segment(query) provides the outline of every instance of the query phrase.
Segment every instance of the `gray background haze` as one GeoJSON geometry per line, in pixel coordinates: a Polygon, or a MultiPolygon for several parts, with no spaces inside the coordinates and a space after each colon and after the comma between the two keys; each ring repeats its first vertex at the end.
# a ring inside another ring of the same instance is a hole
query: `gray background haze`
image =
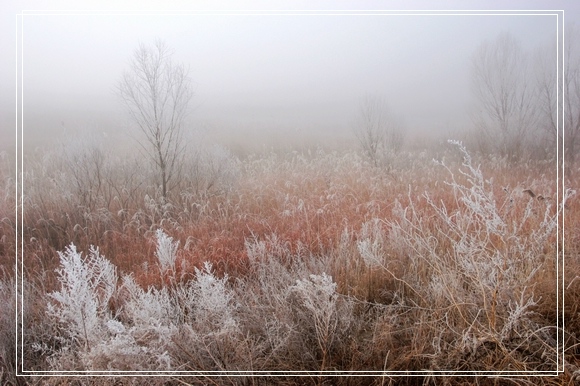
{"type": "Polygon", "coordinates": [[[23,17],[24,142],[27,147],[50,146],[52,140],[74,133],[86,131],[120,139],[127,123],[114,90],[138,43],[152,44],[156,39],[163,39],[174,52],[174,59],[189,66],[195,90],[189,127],[206,132],[221,142],[262,142],[290,137],[300,140],[352,140],[350,122],[357,109],[360,98],[366,94],[385,95],[392,112],[401,118],[411,138],[463,130],[470,127],[469,111],[472,107],[469,72],[470,59],[479,44],[505,31],[512,33],[526,49],[534,50],[556,40],[556,17],[534,15],[518,16],[452,15],[247,15],[242,13],[193,15],[182,12],[168,14],[167,10],[379,10],[404,10],[565,9],[565,22],[574,22],[580,14],[579,1],[459,1],[211,2],[195,2],[195,8],[186,2],[83,2],[80,12],[58,14],[58,10],[77,10],[77,2],[5,1],[1,3],[0,64],[0,120],[1,150],[15,149],[16,14],[24,10],[52,10],[23,17]],[[136,15],[133,11],[148,10],[149,14],[136,15]]]}

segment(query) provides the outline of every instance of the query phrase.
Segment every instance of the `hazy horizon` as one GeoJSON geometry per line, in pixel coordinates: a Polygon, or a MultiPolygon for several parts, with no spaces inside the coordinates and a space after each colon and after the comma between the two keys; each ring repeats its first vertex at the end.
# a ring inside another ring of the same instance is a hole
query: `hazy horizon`
{"type": "MultiPolygon", "coordinates": [[[[357,110],[360,98],[367,94],[383,95],[389,103],[390,110],[400,118],[411,136],[466,130],[471,124],[469,114],[474,105],[470,89],[469,65],[473,53],[482,42],[496,38],[501,32],[510,32],[530,54],[556,40],[556,17],[541,15],[488,15],[481,12],[447,15],[434,14],[384,15],[279,14],[249,15],[242,12],[227,14],[162,14],[152,15],[118,14],[107,11],[102,13],[89,12],[68,15],[47,13],[23,16],[24,142],[28,145],[45,145],[50,140],[69,133],[91,131],[110,136],[122,133],[127,122],[114,91],[135,50],[140,43],[151,45],[157,39],[163,40],[174,52],[174,60],[189,67],[195,90],[189,124],[190,129],[203,130],[217,138],[239,137],[254,141],[278,136],[282,137],[348,139],[351,135],[350,123],[357,110]]],[[[14,88],[14,80],[4,75],[2,79],[2,132],[14,143],[14,95],[6,91],[14,88]]],[[[504,2],[485,2],[485,6],[512,9],[504,2]]],[[[387,5],[410,4],[372,2],[380,8],[390,9],[387,5]]],[[[469,8],[480,9],[484,3],[470,2],[469,8]]],[[[410,3],[422,10],[428,2],[410,3]]],[[[576,14],[566,15],[566,21],[573,21],[576,14]]],[[[348,3],[336,3],[335,8],[348,3]]],[[[357,4],[361,9],[366,3],[357,4]]]]}

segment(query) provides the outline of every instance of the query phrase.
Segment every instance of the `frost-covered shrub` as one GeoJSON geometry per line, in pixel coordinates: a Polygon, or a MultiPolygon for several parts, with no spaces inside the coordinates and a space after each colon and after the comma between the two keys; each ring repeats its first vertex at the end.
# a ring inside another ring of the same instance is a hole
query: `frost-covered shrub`
{"type": "Polygon", "coordinates": [[[179,241],[174,242],[173,238],[164,233],[160,228],[156,232],[157,244],[157,248],[155,254],[157,258],[162,272],[169,270],[172,272],[175,272],[175,264],[177,257],[177,250],[179,246],[179,241]]]}
{"type": "MultiPolygon", "coordinates": [[[[560,208],[552,208],[548,199],[542,202],[530,200],[522,212],[509,202],[501,204],[495,196],[492,181],[484,178],[482,170],[474,165],[469,153],[460,143],[452,142],[459,150],[464,160],[457,178],[450,169],[451,181],[447,183],[454,198],[452,204],[434,201],[427,192],[424,197],[427,206],[419,207],[418,200],[409,196],[409,204],[405,209],[397,202],[393,210],[393,218],[383,221],[388,227],[388,238],[380,228],[381,220],[368,221],[362,228],[357,247],[366,264],[386,270],[400,285],[398,290],[407,303],[418,307],[411,308],[414,319],[421,321],[420,325],[430,327],[422,332],[430,335],[431,348],[435,354],[431,366],[436,369],[454,362],[447,356],[456,353],[458,358],[466,353],[485,350],[489,341],[505,350],[532,350],[531,347],[543,347],[537,354],[537,361],[549,353],[553,359],[552,341],[544,334],[537,334],[538,327],[531,311],[537,302],[533,287],[539,271],[549,262],[554,262],[549,240],[554,239],[560,208]],[[397,276],[388,269],[386,248],[387,244],[405,264],[405,271],[397,276]],[[526,345],[512,339],[514,335],[529,341],[526,345]]],[[[571,191],[566,193],[565,198],[571,195],[571,191]]]]}
{"type": "Polygon", "coordinates": [[[384,263],[384,238],[380,220],[375,218],[370,221],[363,223],[359,239],[356,243],[358,251],[367,266],[382,266],[384,263]]]}
{"type": "Polygon", "coordinates": [[[156,371],[171,370],[171,359],[166,351],[159,354],[148,348],[148,346],[139,344],[131,334],[119,333],[110,337],[105,341],[92,348],[85,356],[85,361],[87,368],[95,370],[110,370],[133,371],[155,370],[156,371]]]}
{"type": "MultiPolygon", "coordinates": [[[[461,273],[464,283],[469,287],[487,292],[485,296],[499,296],[505,303],[516,300],[519,295],[518,288],[522,288],[529,283],[545,260],[548,240],[555,236],[560,208],[553,208],[550,202],[546,200],[540,203],[530,198],[522,214],[515,210],[509,196],[507,204],[500,204],[494,195],[492,181],[485,179],[479,167],[473,165],[471,157],[461,143],[449,141],[459,148],[464,160],[460,174],[466,179],[467,183],[459,183],[451,172],[452,180],[448,183],[460,207],[452,211],[444,205],[434,203],[427,194],[427,202],[436,212],[442,224],[436,235],[440,242],[449,242],[452,247],[449,256],[441,256],[447,265],[461,273]]],[[[575,193],[567,191],[565,195],[565,200],[575,193]]]]}
{"type": "Polygon", "coordinates": [[[183,323],[179,325],[178,338],[174,342],[174,353],[195,370],[220,370],[247,369],[245,346],[243,342],[245,338],[241,333],[235,314],[237,308],[232,290],[227,287],[228,275],[221,278],[216,277],[209,262],[205,262],[203,269],[195,269],[196,279],[176,288],[175,297],[183,317],[183,323]]]}
{"type": "Polygon", "coordinates": [[[117,275],[116,268],[104,257],[100,255],[97,248],[91,247],[87,257],[83,258],[81,253],[77,251],[75,246],[71,244],[64,252],[59,252],[61,267],[57,271],[59,281],[62,289],[48,295],[54,301],[48,304],[47,314],[57,322],[64,336],[71,341],[73,347],[82,347],[88,349],[101,339],[105,327],[104,323],[111,318],[111,313],[108,305],[111,298],[116,289],[117,281],[117,275]]]}
{"type": "Polygon", "coordinates": [[[124,276],[123,281],[122,290],[126,291],[127,297],[123,305],[122,319],[126,320],[129,324],[135,327],[147,329],[156,329],[160,332],[166,333],[165,329],[170,329],[170,326],[175,325],[179,322],[179,314],[172,295],[167,287],[163,287],[159,289],[151,286],[147,290],[143,290],[134,280],[132,276],[124,276]]]}
{"type": "Polygon", "coordinates": [[[336,305],[338,298],[336,291],[336,284],[328,274],[324,273],[321,275],[310,275],[308,279],[297,280],[295,285],[290,288],[290,292],[296,295],[304,309],[313,315],[317,331],[327,330],[334,327],[338,322],[333,316],[336,311],[336,305]]]}
{"type": "Polygon", "coordinates": [[[125,276],[118,296],[124,300],[119,313],[113,316],[108,304],[116,288],[116,269],[92,247],[89,258],[83,259],[74,246],[70,246],[61,256],[62,267],[59,271],[62,290],[48,295],[57,303],[48,305],[48,315],[56,319],[61,334],[59,338],[60,348],[49,353],[48,361],[53,370],[69,370],[77,368],[90,370],[171,370],[171,359],[168,352],[180,318],[174,299],[167,288],[142,290],[131,276],[125,276]]]}
{"type": "Polygon", "coordinates": [[[84,369],[89,370],[167,370],[171,368],[171,362],[167,350],[175,331],[178,315],[175,311],[174,302],[166,288],[142,290],[130,276],[124,276],[121,295],[125,294],[125,301],[117,314],[113,314],[109,305],[110,300],[117,291],[117,269],[92,246],[86,259],[72,244],[63,252],[59,253],[61,260],[61,267],[57,271],[61,286],[61,290],[48,294],[52,301],[47,306],[47,315],[55,320],[59,334],[57,338],[60,348],[42,350],[49,354],[48,362],[54,370],[84,369]]]}
{"type": "Polygon", "coordinates": [[[168,353],[179,319],[179,314],[171,295],[166,287],[159,289],[151,287],[144,291],[135,281],[132,276],[124,276],[119,297],[124,299],[123,305],[116,319],[109,319],[106,324],[106,331],[100,344],[93,348],[86,356],[87,367],[94,369],[139,370],[171,370],[171,359],[168,353]]]}
{"type": "Polygon", "coordinates": [[[329,267],[329,259],[300,252],[292,252],[289,245],[273,233],[261,240],[254,238],[246,240],[246,250],[250,260],[249,273],[244,280],[237,279],[235,288],[238,305],[236,314],[240,329],[249,337],[243,341],[247,348],[246,356],[252,359],[252,365],[256,368],[267,370],[280,370],[298,368],[304,370],[317,370],[331,366],[337,350],[345,349],[349,341],[345,333],[352,320],[350,300],[338,294],[336,290],[337,286],[329,275],[322,272],[329,267]]]}
{"type": "Polygon", "coordinates": [[[196,279],[192,284],[191,290],[195,298],[195,307],[193,316],[197,323],[205,328],[209,328],[215,331],[233,331],[237,328],[235,319],[234,318],[235,304],[230,290],[225,287],[228,279],[227,273],[222,279],[217,278],[212,271],[212,264],[205,261],[203,270],[195,269],[196,275],[196,279]]]}
{"type": "Polygon", "coordinates": [[[332,351],[335,346],[346,343],[347,332],[353,320],[352,312],[353,308],[349,299],[341,296],[336,292],[337,285],[328,274],[324,273],[320,275],[311,275],[307,278],[297,280],[295,284],[289,288],[289,298],[293,305],[297,324],[295,328],[302,332],[301,339],[307,339],[309,330],[313,335],[320,353],[320,369],[324,370],[332,359],[332,351]]]}
{"type": "Polygon", "coordinates": [[[60,290],[47,294],[51,301],[47,305],[47,315],[52,319],[58,335],[54,339],[58,344],[58,348],[35,344],[48,355],[47,361],[54,370],[67,370],[79,367],[92,369],[91,351],[99,347],[107,337],[107,323],[113,316],[109,306],[109,302],[116,290],[117,282],[117,275],[116,268],[103,256],[99,252],[97,248],[91,246],[87,257],[83,258],[82,253],[77,251],[76,247],[72,244],[63,252],[59,252],[61,267],[56,271],[61,286],[60,290]]]}
{"type": "MultiPolygon", "coordinates": [[[[217,359],[217,355],[223,352],[235,353],[244,337],[240,332],[235,315],[236,305],[232,291],[228,287],[228,276],[216,277],[209,262],[201,269],[196,269],[196,278],[186,283],[173,282],[160,288],[151,287],[144,289],[137,284],[131,275],[124,276],[122,286],[117,290],[117,269],[92,246],[86,258],[72,245],[60,253],[61,265],[57,272],[61,286],[60,290],[49,294],[51,301],[47,306],[47,315],[53,319],[59,335],[57,339],[58,347],[51,348],[37,342],[36,349],[49,355],[48,362],[53,370],[85,369],[90,370],[171,370],[174,366],[174,356],[185,363],[192,357],[198,357],[203,369],[219,369],[229,362],[244,364],[243,355],[234,355],[231,360],[217,359]],[[114,294],[117,308],[114,315],[109,303],[114,294]]],[[[163,269],[173,269],[178,245],[162,232],[157,231],[158,245],[156,254],[163,269]]]]}

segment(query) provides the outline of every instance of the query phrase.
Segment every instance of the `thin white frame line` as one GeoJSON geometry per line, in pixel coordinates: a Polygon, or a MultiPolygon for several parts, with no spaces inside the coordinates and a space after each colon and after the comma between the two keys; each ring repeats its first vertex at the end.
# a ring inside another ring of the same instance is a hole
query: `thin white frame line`
{"type": "MultiPolygon", "coordinates": [[[[163,377],[167,378],[176,377],[205,377],[209,378],[226,377],[230,378],[259,377],[269,377],[273,378],[280,377],[308,377],[319,376],[339,378],[350,377],[390,377],[394,378],[409,377],[452,377],[475,378],[507,378],[530,377],[530,374],[513,374],[509,375],[501,374],[474,374],[455,373],[435,374],[431,373],[427,374],[416,374],[411,372],[407,374],[377,373],[349,374],[329,374],[318,372],[310,373],[272,373],[262,374],[258,373],[244,374],[222,374],[200,373],[176,374],[159,375],[154,373],[139,375],[125,373],[119,374],[56,374],[52,375],[48,374],[19,374],[19,376],[53,378],[57,377],[74,378],[86,378],[90,377],[95,378],[129,377],[133,378],[152,377],[163,377]]],[[[533,375],[534,378],[557,378],[562,372],[560,371],[552,374],[545,374],[533,375]]]]}
{"type": "MultiPolygon", "coordinates": [[[[565,43],[565,30],[564,16],[562,14],[562,47],[560,50],[560,37],[558,33],[558,54],[556,57],[556,63],[558,68],[556,71],[556,84],[559,83],[560,74],[559,70],[560,66],[560,56],[562,56],[562,81],[564,81],[564,72],[566,48],[565,43]]],[[[564,281],[561,283],[556,278],[556,294],[557,304],[563,312],[565,307],[564,286],[564,281]]],[[[557,359],[558,371],[562,365],[562,372],[564,369],[564,334],[560,334],[559,327],[556,331],[556,339],[562,350],[562,359],[558,354],[557,359]]],[[[557,267],[556,274],[560,276],[560,264],[562,264],[562,280],[564,280],[564,255],[560,255],[560,252],[556,246],[557,267]]],[[[560,93],[556,92],[556,130],[557,128],[556,142],[558,140],[560,115],[559,103],[560,93]]],[[[558,159],[559,153],[556,156],[556,197],[560,197],[560,174],[558,169],[559,165],[558,159]]],[[[564,89],[562,86],[562,131],[564,128],[564,89]]],[[[556,220],[556,232],[557,230],[556,240],[559,240],[560,232],[560,222],[558,218],[556,220]]],[[[564,329],[564,314],[557,319],[557,325],[564,329]]],[[[562,223],[562,246],[564,243],[564,223],[562,223]]],[[[562,204],[562,222],[564,219],[564,207],[562,204]]],[[[562,174],[562,182],[564,182],[564,177],[562,174]]],[[[562,190],[562,194],[565,194],[565,190],[562,190]]],[[[559,152],[559,148],[555,151],[559,152]]],[[[563,195],[562,202],[563,204],[563,195]]]]}
{"type": "MultiPolygon", "coordinates": [[[[560,260],[561,255],[562,275],[561,289],[557,288],[557,300],[560,295],[560,291],[562,291],[561,318],[559,312],[556,314],[557,318],[557,325],[561,327],[564,332],[565,324],[564,320],[565,304],[565,255],[564,250],[565,246],[565,213],[564,200],[566,192],[565,187],[565,119],[564,111],[565,107],[565,91],[564,87],[566,46],[565,45],[565,29],[564,12],[562,15],[562,74],[561,86],[562,98],[562,110],[561,114],[562,128],[562,171],[560,176],[560,171],[557,168],[557,178],[561,177],[562,185],[561,199],[562,209],[562,254],[557,247],[557,275],[559,274],[560,260]]],[[[565,346],[564,333],[560,334],[560,330],[558,327],[557,332],[557,340],[562,349],[562,358],[561,371],[564,371],[565,357],[565,346]]],[[[559,92],[557,92],[557,141],[559,138],[559,123],[558,114],[560,114],[559,103],[559,92]]],[[[560,76],[559,71],[559,65],[560,55],[558,52],[557,59],[557,75],[556,82],[558,85],[560,76]]],[[[557,197],[560,197],[559,184],[557,180],[556,189],[557,197]]],[[[558,370],[560,370],[560,354],[557,357],[558,370]]],[[[559,237],[559,222],[557,218],[557,234],[559,237]]],[[[559,152],[559,143],[557,142],[557,152],[559,152]]],[[[557,156],[557,167],[559,167],[558,154],[557,156]]],[[[558,306],[561,304],[557,302],[558,306]]],[[[558,43],[557,47],[560,48],[558,43]]]]}
{"type": "MultiPolygon", "coordinates": [[[[530,373],[522,370],[500,371],[483,371],[439,370],[396,370],[392,371],[372,370],[326,370],[309,372],[298,370],[232,370],[216,371],[196,370],[184,371],[186,370],[167,371],[135,370],[131,371],[115,370],[78,371],[70,370],[64,370],[62,371],[27,371],[27,374],[42,376],[58,376],[64,373],[82,376],[90,375],[93,376],[105,376],[123,374],[131,374],[131,376],[145,376],[161,374],[170,375],[198,375],[202,374],[219,375],[237,375],[244,376],[248,374],[255,375],[267,375],[276,374],[280,375],[291,374],[303,374],[312,375],[310,373],[330,375],[334,374],[338,375],[347,374],[372,375],[393,374],[399,376],[414,375],[418,373],[422,375],[427,374],[462,374],[462,376],[484,376],[495,375],[500,376],[508,374],[511,375],[528,375],[530,373]]],[[[538,371],[538,375],[547,376],[551,376],[562,372],[554,370],[552,371],[538,371]]]]}
{"type": "MultiPolygon", "coordinates": [[[[556,97],[557,101],[556,106],[556,120],[557,124],[556,139],[556,197],[559,198],[559,179],[560,175],[559,166],[559,145],[558,141],[559,131],[559,94],[558,90],[560,57],[560,41],[559,36],[560,32],[559,23],[559,19],[557,24],[556,49],[556,85],[556,97]]],[[[558,316],[561,308],[560,301],[559,275],[560,267],[560,256],[558,248],[556,248],[556,306],[557,310],[556,317],[556,340],[560,345],[560,319],[558,316]]],[[[557,369],[560,370],[560,350],[557,351],[556,361],[557,369]]],[[[556,217],[556,228],[557,233],[556,241],[559,237],[559,219],[556,217]]],[[[558,204],[556,207],[556,212],[558,209],[558,204]]]]}
{"type": "Polygon", "coordinates": [[[523,12],[564,12],[564,9],[529,9],[531,10],[522,9],[442,9],[420,10],[416,9],[403,9],[399,10],[393,9],[362,9],[342,10],[338,9],[334,10],[322,9],[314,10],[278,9],[280,10],[272,9],[238,10],[233,9],[223,10],[216,9],[200,10],[191,9],[159,10],[136,10],[132,9],[122,10],[116,10],[112,11],[104,9],[86,10],[78,10],[70,9],[56,10],[29,9],[27,10],[22,10],[22,15],[29,15],[35,12],[48,12],[43,16],[49,16],[59,12],[82,13],[93,14],[97,12],[107,13],[111,14],[115,12],[132,12],[147,13],[156,15],[174,12],[216,13],[223,14],[229,12],[243,14],[259,12],[274,13],[281,12],[279,13],[301,12],[305,13],[314,12],[369,12],[373,13],[388,12],[433,12],[437,13],[448,12],[523,12]]]}
{"type": "MultiPolygon", "coordinates": [[[[19,83],[18,68],[18,13],[15,17],[15,65],[15,166],[15,205],[15,260],[14,264],[15,274],[15,309],[16,311],[14,316],[15,330],[15,346],[16,354],[18,354],[18,344],[19,340],[18,327],[19,302],[20,298],[18,295],[19,282],[18,271],[18,258],[19,254],[18,233],[19,222],[18,209],[18,154],[18,136],[19,132],[18,127],[18,87],[19,83]]],[[[18,365],[19,355],[16,355],[15,362],[15,369],[18,374],[18,365]]]]}
{"type": "MultiPolygon", "coordinates": [[[[49,377],[108,377],[130,377],[134,378],[149,377],[227,377],[308,377],[316,376],[333,377],[408,377],[430,376],[437,377],[448,377],[452,376],[456,377],[475,378],[479,377],[484,378],[510,378],[530,376],[528,373],[516,374],[489,374],[483,373],[479,374],[463,373],[449,373],[437,374],[433,373],[417,374],[412,372],[399,374],[387,373],[362,373],[330,374],[322,372],[300,373],[261,373],[256,372],[245,374],[231,374],[227,373],[219,374],[205,373],[161,374],[152,373],[146,374],[132,374],[128,373],[114,374],[18,374],[22,376],[51,378],[49,377]]],[[[532,375],[538,378],[542,377],[549,378],[557,377],[563,372],[560,371],[549,374],[532,375]]]]}
{"type": "MultiPolygon", "coordinates": [[[[522,14],[518,13],[509,13],[505,14],[499,13],[481,13],[477,14],[463,13],[459,13],[445,14],[440,12],[475,12],[477,10],[464,10],[452,11],[446,10],[439,12],[435,10],[425,11],[427,10],[400,11],[403,12],[438,12],[434,14],[418,13],[405,14],[405,13],[390,13],[384,14],[379,12],[390,12],[388,11],[379,10],[374,12],[369,16],[556,16],[557,28],[559,32],[559,17],[561,12],[564,21],[564,10],[544,11],[546,10],[513,10],[513,12],[549,12],[547,13],[536,13],[532,14],[526,13],[522,14]]],[[[24,16],[78,16],[82,15],[101,16],[124,16],[133,15],[154,16],[154,13],[123,13],[119,14],[109,13],[77,13],[73,10],[72,13],[58,14],[53,13],[45,14],[35,14],[30,11],[23,11],[16,17],[21,16],[21,70],[21,99],[22,103],[21,108],[21,130],[22,134],[21,141],[21,165],[23,168],[24,118],[24,100],[23,92],[24,74],[23,70],[24,66],[24,60],[23,47],[24,43],[23,32],[23,24],[24,16]]],[[[294,14],[290,13],[283,13],[279,14],[275,12],[284,12],[282,11],[272,11],[276,13],[243,13],[243,11],[219,11],[214,15],[219,16],[268,16],[272,15],[295,16],[325,16],[325,14],[315,14],[301,13],[294,14]],[[239,12],[236,14],[223,13],[225,12],[239,12]]],[[[524,374],[528,375],[553,374],[553,371],[546,372],[540,371],[529,372],[509,371],[491,371],[475,372],[471,371],[466,373],[475,376],[482,376],[496,373],[499,377],[503,374],[524,374]]],[[[21,211],[22,221],[21,225],[22,255],[22,273],[24,273],[24,238],[23,232],[24,194],[24,174],[22,171],[21,176],[21,211]]],[[[423,374],[464,374],[460,371],[444,370],[437,371],[429,370],[420,370],[418,371],[404,371],[404,375],[423,374]]],[[[203,11],[190,14],[186,13],[174,14],[162,14],[162,16],[180,15],[201,15],[205,16],[212,15],[203,11]]],[[[71,373],[85,375],[92,375],[95,371],[88,371],[84,372],[67,371],[55,372],[56,373],[71,373]]],[[[22,371],[26,373],[47,373],[45,372],[24,371],[24,359],[23,344],[22,345],[22,371]]],[[[340,13],[336,14],[326,14],[330,16],[338,15],[343,16],[364,16],[367,14],[345,14],[340,13]]],[[[21,332],[22,338],[22,344],[24,341],[24,317],[22,311],[21,315],[22,323],[22,328],[21,332]]],[[[320,374],[325,372],[297,371],[298,374],[312,375],[312,373],[320,374]]],[[[481,12],[509,12],[512,10],[484,10],[481,12]]],[[[148,373],[145,371],[139,371],[138,373],[147,373],[148,376],[154,376],[159,373],[165,373],[161,372],[148,373]]],[[[307,10],[301,11],[293,10],[287,12],[319,12],[316,10],[307,10]]],[[[205,372],[204,374],[224,374],[224,372],[218,371],[216,372],[205,372]]],[[[198,372],[184,372],[179,375],[189,374],[203,374],[198,372]]],[[[96,371],[96,372],[103,375],[93,374],[97,376],[106,376],[107,373],[96,371]]],[[[119,371],[119,375],[132,372],[125,372],[119,371]]],[[[24,274],[22,276],[22,287],[24,284],[24,274]]],[[[344,10],[330,12],[349,12],[344,10]]],[[[381,372],[378,374],[388,374],[388,372],[381,372]]],[[[565,31],[562,29],[562,35],[565,36],[565,31]]],[[[558,300],[559,291],[557,291],[557,306],[558,300]]],[[[564,348],[562,345],[562,356],[564,353],[564,348]]],[[[352,12],[362,12],[357,9],[352,12]]],[[[263,11],[248,11],[251,12],[265,12],[263,11]]],[[[556,280],[558,287],[560,281],[556,280]]],[[[559,360],[559,356],[557,356],[557,365],[559,360]]],[[[290,373],[288,372],[282,372],[280,374],[290,373]]],[[[24,300],[22,290],[22,301],[24,300]]],[[[270,373],[272,372],[262,371],[265,373],[270,373]]],[[[175,372],[168,372],[171,374],[175,374],[175,372]]],[[[350,374],[353,372],[344,371],[350,374]]],[[[559,256],[557,251],[557,261],[559,256]]],[[[564,287],[564,277],[562,283],[564,287]]],[[[555,372],[560,373],[559,369],[555,372]]],[[[564,68],[564,62],[561,67],[564,68]]],[[[557,178],[559,177],[559,173],[557,173],[557,178]]],[[[18,144],[18,136],[16,141],[18,144]]],[[[557,169],[559,163],[557,161],[557,169]]],[[[558,223],[557,225],[557,233],[558,231],[558,223]]],[[[369,11],[361,11],[364,12],[371,12],[369,11]]],[[[16,105],[16,110],[19,108],[16,105]]],[[[52,374],[52,371],[47,372],[52,374]]],[[[256,375],[256,372],[251,373],[256,375]]],[[[559,317],[557,322],[559,324],[559,317]]],[[[15,49],[18,51],[18,47],[15,49]]],[[[561,162],[564,164],[564,160],[561,162]]],[[[557,329],[557,335],[559,330],[557,329]]]]}
{"type": "MultiPolygon", "coordinates": [[[[48,374],[61,373],[68,373],[83,374],[92,373],[103,374],[120,373],[143,374],[155,373],[174,374],[188,374],[209,373],[213,374],[218,373],[230,374],[245,373],[251,374],[260,373],[303,373],[306,371],[298,370],[273,370],[268,370],[173,370],[161,370],[157,371],[153,370],[65,370],[27,370],[26,373],[44,373],[48,374]]],[[[483,370],[479,371],[475,370],[471,371],[467,370],[395,370],[391,371],[375,370],[322,370],[320,371],[312,371],[317,374],[322,373],[376,373],[381,374],[390,372],[400,374],[419,373],[424,374],[429,373],[463,373],[479,375],[500,374],[529,374],[529,371],[521,370],[483,370]]],[[[551,374],[558,372],[557,370],[539,370],[538,373],[551,374]]]]}
{"type": "Polygon", "coordinates": [[[489,10],[466,10],[456,9],[434,10],[415,10],[411,9],[405,10],[394,10],[390,9],[372,10],[363,9],[349,10],[285,10],[267,9],[245,10],[238,10],[232,9],[224,10],[210,9],[206,10],[200,9],[177,9],[155,10],[138,10],[132,9],[108,10],[104,9],[84,10],[67,9],[61,10],[26,9],[28,10],[21,10],[20,15],[30,15],[31,13],[42,12],[42,15],[51,15],[59,13],[68,14],[85,13],[89,14],[104,13],[112,14],[115,13],[147,13],[155,15],[162,15],[168,13],[220,13],[218,14],[231,13],[247,14],[250,13],[313,13],[317,15],[324,12],[329,13],[348,13],[349,14],[361,12],[374,13],[391,13],[395,14],[406,13],[424,13],[428,12],[439,13],[455,12],[460,13],[520,13],[538,12],[559,13],[563,12],[563,9],[528,9],[506,10],[501,9],[489,10]]]}
{"type": "Polygon", "coordinates": [[[20,178],[21,182],[20,187],[20,212],[21,220],[20,224],[21,228],[21,250],[22,254],[21,265],[21,303],[20,311],[21,321],[20,325],[22,326],[21,335],[21,343],[20,348],[22,357],[21,360],[22,371],[24,371],[24,289],[24,236],[24,156],[23,158],[24,151],[24,98],[23,94],[24,86],[24,27],[23,29],[24,16],[20,15],[20,37],[21,41],[20,52],[20,111],[21,115],[20,120],[20,141],[21,151],[20,155],[21,159],[20,168],[20,178]]]}
{"type": "Polygon", "coordinates": [[[521,14],[509,13],[505,14],[495,13],[481,14],[473,13],[469,14],[455,13],[439,13],[435,14],[411,13],[399,13],[395,14],[387,13],[366,13],[344,14],[329,13],[323,14],[317,14],[297,13],[293,14],[287,13],[199,13],[170,13],[159,15],[160,14],[138,13],[116,14],[101,13],[103,14],[70,13],[64,14],[26,14],[26,16],[556,16],[556,13],[545,13],[531,14],[525,13],[521,14]]]}

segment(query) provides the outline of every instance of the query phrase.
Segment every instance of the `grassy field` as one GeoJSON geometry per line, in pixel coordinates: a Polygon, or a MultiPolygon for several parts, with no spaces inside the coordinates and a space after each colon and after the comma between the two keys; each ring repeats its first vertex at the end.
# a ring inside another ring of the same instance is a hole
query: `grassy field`
{"type": "MultiPolygon", "coordinates": [[[[188,374],[146,378],[74,378],[83,384],[176,384],[511,385],[571,385],[580,378],[580,208],[577,171],[572,170],[563,185],[557,186],[555,161],[525,160],[514,164],[489,156],[474,156],[458,143],[448,143],[437,149],[397,153],[375,167],[356,152],[318,149],[256,154],[238,158],[219,150],[200,156],[188,163],[168,198],[162,200],[147,169],[138,159],[116,158],[93,147],[65,156],[57,152],[29,155],[23,170],[22,232],[23,270],[24,363],[29,371],[202,371],[196,376],[188,374]],[[534,372],[549,372],[564,370],[557,376],[534,376],[534,372]],[[204,376],[210,371],[226,371],[220,376],[204,376]],[[232,376],[240,371],[250,371],[243,377],[232,376]],[[302,378],[291,372],[308,371],[302,378]]],[[[0,379],[3,384],[62,384],[70,377],[15,377],[14,274],[16,230],[14,167],[3,157],[0,259],[2,270],[0,301],[6,311],[0,316],[0,379]]]]}

